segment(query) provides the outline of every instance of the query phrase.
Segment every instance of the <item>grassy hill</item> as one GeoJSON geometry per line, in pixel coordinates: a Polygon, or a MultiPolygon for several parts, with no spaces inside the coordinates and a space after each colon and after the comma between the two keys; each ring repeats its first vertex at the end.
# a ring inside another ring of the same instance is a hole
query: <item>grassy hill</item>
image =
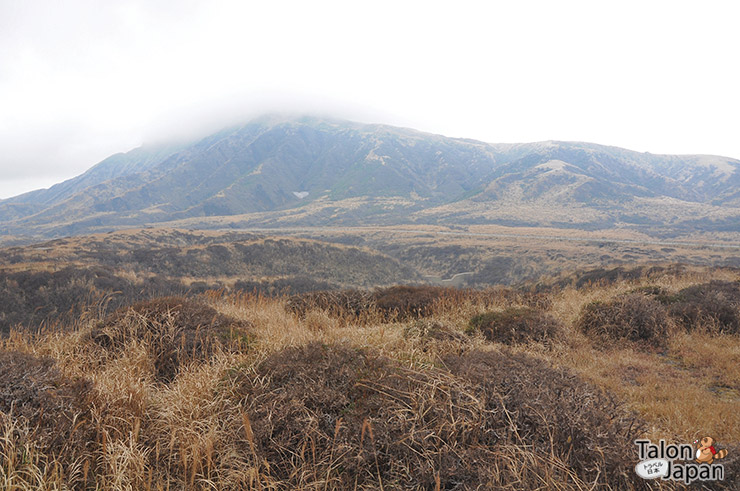
{"type": "MultiPolygon", "coordinates": [[[[725,481],[711,484],[717,489],[736,489],[740,478],[740,300],[740,277],[736,271],[694,268],[576,274],[567,281],[543,281],[537,290],[514,289],[460,290],[435,287],[397,287],[371,291],[358,289],[277,297],[212,291],[193,298],[172,297],[149,300],[105,314],[89,310],[69,325],[34,335],[16,331],[0,340],[0,482],[1,488],[210,489],[649,489],[633,471],[637,460],[636,437],[682,444],[709,435],[730,452],[725,459],[725,481]]],[[[653,488],[675,489],[671,483],[652,482],[653,488]]]]}

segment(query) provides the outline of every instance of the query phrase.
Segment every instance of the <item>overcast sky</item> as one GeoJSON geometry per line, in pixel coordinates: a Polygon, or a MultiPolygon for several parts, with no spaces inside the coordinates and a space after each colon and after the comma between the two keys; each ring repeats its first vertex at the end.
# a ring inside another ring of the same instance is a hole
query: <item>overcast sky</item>
{"type": "Polygon", "coordinates": [[[309,112],[413,127],[426,131],[493,142],[525,142],[551,139],[589,141],[656,153],[708,153],[740,158],[740,50],[737,1],[448,1],[190,1],[77,1],[0,0],[0,199],[76,176],[110,154],[181,134],[197,134],[269,111],[309,112]]]}

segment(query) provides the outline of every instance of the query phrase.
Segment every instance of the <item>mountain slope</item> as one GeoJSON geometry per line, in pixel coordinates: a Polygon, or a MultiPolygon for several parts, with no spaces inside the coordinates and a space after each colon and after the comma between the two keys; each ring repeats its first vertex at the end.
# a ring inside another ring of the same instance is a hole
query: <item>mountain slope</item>
{"type": "Polygon", "coordinates": [[[702,231],[700,220],[715,219],[708,227],[732,227],[740,213],[737,191],[740,186],[740,160],[709,156],[662,156],[585,143],[549,142],[526,144],[490,144],[469,140],[448,138],[407,129],[307,117],[291,119],[264,116],[243,126],[226,129],[201,140],[178,147],[143,148],[107,159],[77,178],[44,190],[0,202],[0,234],[57,236],[131,226],[184,221],[207,227],[217,217],[232,217],[243,225],[394,223],[478,223],[485,222],[593,228],[623,226],[675,227],[702,231]]]}
{"type": "Polygon", "coordinates": [[[184,145],[178,144],[162,144],[158,145],[147,145],[134,149],[129,152],[114,154],[97,164],[81,175],[45,189],[36,190],[0,201],[0,209],[12,204],[19,204],[36,205],[40,207],[47,206],[61,201],[90,187],[109,180],[142,172],[158,164],[165,158],[181,150],[184,145]]]}

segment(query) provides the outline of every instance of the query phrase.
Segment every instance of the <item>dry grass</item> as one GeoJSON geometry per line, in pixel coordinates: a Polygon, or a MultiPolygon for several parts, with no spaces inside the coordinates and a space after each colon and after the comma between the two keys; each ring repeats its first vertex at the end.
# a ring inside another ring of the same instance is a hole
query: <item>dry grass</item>
{"type": "Polygon", "coordinates": [[[525,344],[534,342],[549,343],[560,337],[561,333],[561,327],[558,321],[551,316],[541,311],[528,307],[510,307],[502,311],[488,312],[474,316],[465,332],[472,334],[479,332],[488,340],[508,344],[525,344]]]}
{"type": "Polygon", "coordinates": [[[674,326],[666,310],[660,302],[640,293],[625,294],[606,302],[597,301],[587,304],[584,308],[577,322],[577,327],[593,340],[604,346],[628,342],[639,348],[661,348],[665,346],[674,326]]]}
{"type": "MultiPolygon", "coordinates": [[[[632,295],[660,303],[651,292],[673,296],[696,285],[709,285],[713,274],[693,271],[628,279],[579,289],[572,286],[537,294],[498,288],[479,292],[444,290],[402,315],[368,305],[350,313],[339,296],[295,310],[291,300],[244,293],[210,292],[191,305],[162,299],[98,319],[93,311],[68,330],[35,334],[12,332],[0,345],[0,425],[0,488],[5,489],[460,489],[625,489],[646,487],[632,472],[638,457],[632,439],[641,436],[683,443],[708,434],[729,450],[727,488],[737,485],[737,455],[740,451],[740,337],[735,333],[703,328],[665,331],[661,351],[642,349],[639,340],[598,345],[577,327],[580,314],[592,302],[608,303],[632,295]],[[557,323],[559,333],[546,348],[523,337],[510,348],[495,338],[463,334],[472,317],[487,312],[523,312],[528,307],[557,323]],[[232,326],[241,326],[247,335],[244,343],[232,343],[232,326]]],[[[717,279],[733,282],[738,278],[724,271],[717,279]]]]}
{"type": "Polygon", "coordinates": [[[373,352],[337,345],[309,344],[299,348],[290,348],[274,353],[253,369],[237,371],[233,397],[243,405],[246,415],[243,422],[249,440],[243,451],[272,464],[261,469],[264,480],[286,483],[289,488],[376,489],[380,487],[424,489],[453,489],[457,486],[486,489],[518,483],[516,487],[530,487],[537,481],[522,474],[518,463],[492,467],[491,462],[502,461],[499,451],[517,446],[540,458],[540,468],[530,470],[554,485],[567,485],[569,479],[619,487],[634,485],[637,480],[625,471],[631,456],[631,440],[638,434],[639,422],[594,388],[536,358],[493,351],[475,351],[447,357],[440,369],[412,370],[373,352]]]}
{"type": "Polygon", "coordinates": [[[242,349],[248,344],[250,325],[246,322],[227,317],[201,302],[179,297],[168,297],[143,302],[119,310],[107,317],[92,329],[89,336],[90,342],[103,350],[102,358],[112,358],[130,350],[130,345],[135,342],[148,349],[157,380],[167,382],[173,379],[183,364],[196,360],[207,360],[217,349],[242,349]]]}
{"type": "Polygon", "coordinates": [[[78,472],[84,468],[89,468],[97,434],[90,405],[92,395],[90,382],[83,378],[71,379],[64,376],[57,368],[53,360],[15,351],[0,351],[0,469],[0,484],[12,488],[27,475],[38,484],[51,480],[61,480],[76,485],[84,485],[87,477],[78,472]]]}

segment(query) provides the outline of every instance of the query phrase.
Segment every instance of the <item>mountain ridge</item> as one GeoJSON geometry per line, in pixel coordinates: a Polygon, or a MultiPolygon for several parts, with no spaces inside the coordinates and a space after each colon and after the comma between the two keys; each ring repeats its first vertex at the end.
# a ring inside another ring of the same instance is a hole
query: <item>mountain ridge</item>
{"type": "Polygon", "coordinates": [[[312,117],[284,118],[267,116],[179,145],[145,146],[109,157],[83,174],[52,187],[0,201],[0,235],[51,237],[188,220],[204,223],[216,218],[243,217],[243,225],[281,225],[287,216],[306,216],[312,224],[485,223],[521,222],[532,225],[598,228],[651,226],[661,230],[710,231],[717,227],[736,231],[740,209],[740,160],[708,155],[659,155],[592,143],[551,140],[531,143],[497,144],[431,134],[407,128],[312,117]]]}

